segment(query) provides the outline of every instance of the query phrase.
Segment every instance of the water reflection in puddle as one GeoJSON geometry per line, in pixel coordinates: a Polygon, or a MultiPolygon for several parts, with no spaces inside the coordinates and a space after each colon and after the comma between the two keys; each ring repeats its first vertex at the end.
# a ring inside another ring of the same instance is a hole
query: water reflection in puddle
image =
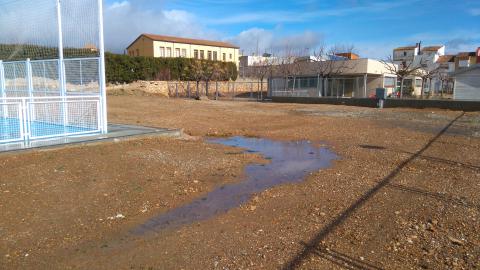
{"type": "Polygon", "coordinates": [[[198,221],[204,220],[216,215],[224,213],[231,209],[239,206],[249,200],[253,194],[260,192],[277,185],[302,181],[311,172],[331,166],[331,161],[337,159],[337,155],[325,148],[316,147],[307,141],[277,141],[265,139],[238,137],[208,139],[210,143],[220,144],[242,148],[248,153],[259,153],[270,161],[266,164],[255,164],[247,165],[245,171],[245,179],[237,183],[227,184],[216,189],[201,198],[181,207],[169,211],[159,216],[153,218],[133,230],[133,234],[143,234],[149,231],[161,230],[170,227],[176,227],[198,221]]]}

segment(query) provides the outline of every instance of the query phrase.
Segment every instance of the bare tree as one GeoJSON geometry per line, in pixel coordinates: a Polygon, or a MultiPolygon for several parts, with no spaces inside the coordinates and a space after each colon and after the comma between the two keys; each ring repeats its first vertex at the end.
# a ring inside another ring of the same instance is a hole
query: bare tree
{"type": "Polygon", "coordinates": [[[298,51],[288,45],[286,45],[281,52],[278,61],[278,66],[279,72],[285,80],[284,85],[284,91],[287,92],[290,77],[294,78],[293,79],[293,86],[292,91],[294,91],[295,85],[296,76],[300,73],[301,61],[297,61],[297,59],[300,55],[298,51]]]}
{"type": "Polygon", "coordinates": [[[208,98],[209,90],[209,84],[210,82],[216,74],[218,67],[218,63],[213,63],[209,61],[205,61],[202,64],[202,68],[203,70],[202,74],[202,78],[205,82],[205,93],[208,98]]]}
{"type": "Polygon", "coordinates": [[[196,83],[196,98],[200,97],[199,85],[202,80],[204,77],[204,64],[202,60],[196,60],[196,59],[190,61],[189,65],[186,66],[184,72],[186,77],[190,80],[194,80],[196,83]]]}
{"type": "Polygon", "coordinates": [[[425,85],[428,81],[429,97],[431,94],[431,87],[432,79],[438,77],[440,71],[440,67],[437,65],[433,63],[426,65],[420,69],[416,70],[412,75],[416,76],[421,77],[422,81],[421,90],[421,98],[423,99],[424,95],[424,91],[425,85]]]}
{"type": "Polygon", "coordinates": [[[272,72],[272,68],[275,62],[276,58],[272,57],[262,57],[259,61],[254,63],[251,70],[252,70],[253,75],[259,80],[260,84],[260,99],[263,99],[263,83],[265,78],[268,78],[267,79],[271,76],[272,72]]]}
{"type": "Polygon", "coordinates": [[[422,63],[418,64],[413,61],[412,61],[408,63],[405,61],[401,63],[398,65],[393,61],[393,57],[389,56],[384,60],[379,60],[391,74],[396,74],[397,78],[401,80],[400,93],[400,98],[404,97],[403,96],[404,81],[406,77],[413,75],[418,75],[420,69],[422,69],[422,63]]]}
{"type": "Polygon", "coordinates": [[[441,82],[441,95],[442,99],[445,91],[446,89],[448,93],[450,93],[452,89],[450,88],[452,82],[453,84],[453,78],[446,72],[439,72],[437,76],[438,78],[441,82]]]}
{"type": "Polygon", "coordinates": [[[317,74],[317,89],[321,80],[321,87],[320,92],[322,96],[326,95],[326,85],[328,84],[328,80],[334,76],[343,74],[350,69],[354,69],[356,64],[349,61],[343,57],[336,55],[342,53],[353,53],[354,47],[352,46],[340,46],[336,45],[329,48],[324,45],[320,45],[314,52],[313,56],[314,66],[313,65],[314,70],[317,74]]]}
{"type": "MultiPolygon", "coordinates": [[[[211,76],[211,80],[215,81],[217,88],[216,86],[215,93],[215,99],[218,99],[218,80],[222,80],[221,79],[226,77],[227,71],[226,67],[221,65],[219,62],[215,62],[214,61],[212,69],[213,68],[211,76]]],[[[207,83],[207,87],[208,89],[208,85],[207,83]]]]}

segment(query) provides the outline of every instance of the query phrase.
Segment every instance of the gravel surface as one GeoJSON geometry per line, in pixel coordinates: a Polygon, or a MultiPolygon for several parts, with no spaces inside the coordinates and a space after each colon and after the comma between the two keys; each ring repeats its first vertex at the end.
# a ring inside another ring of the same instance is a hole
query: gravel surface
{"type": "Polygon", "coordinates": [[[0,269],[345,269],[479,269],[480,259],[480,114],[437,110],[389,109],[381,110],[341,106],[176,100],[151,97],[109,96],[109,118],[111,122],[184,129],[189,136],[180,139],[164,138],[149,138],[0,156],[0,269]],[[204,221],[140,236],[131,233],[132,229],[156,216],[186,204],[225,184],[241,181],[246,164],[269,162],[256,153],[246,153],[236,148],[206,143],[202,137],[234,135],[261,137],[282,141],[307,140],[319,146],[326,146],[340,157],[332,167],[313,172],[302,182],[277,186],[257,194],[246,204],[204,221]]]}

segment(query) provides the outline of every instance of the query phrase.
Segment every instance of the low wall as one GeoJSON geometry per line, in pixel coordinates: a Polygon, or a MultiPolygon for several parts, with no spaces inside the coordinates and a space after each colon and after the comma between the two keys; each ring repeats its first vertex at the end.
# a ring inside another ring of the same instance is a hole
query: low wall
{"type": "MultiPolygon", "coordinates": [[[[410,99],[387,99],[384,104],[384,108],[415,108],[419,109],[430,108],[446,109],[460,111],[480,111],[480,101],[468,101],[446,100],[432,100],[410,99]]],[[[377,102],[375,99],[365,98],[331,98],[327,97],[321,98],[286,97],[272,97],[272,102],[285,103],[321,104],[343,105],[350,106],[370,107],[373,108],[377,107],[377,102]]]]}
{"type": "MultiPolygon", "coordinates": [[[[108,94],[117,95],[155,95],[169,97],[184,97],[188,96],[190,91],[190,96],[196,96],[197,92],[197,84],[193,81],[189,82],[181,81],[139,81],[128,84],[111,84],[107,86],[107,90],[108,94]]],[[[248,94],[251,92],[256,92],[262,89],[259,82],[251,81],[238,80],[233,82],[215,82],[213,81],[209,82],[209,96],[214,96],[218,85],[219,96],[240,96],[248,94]]],[[[203,81],[198,84],[198,92],[201,96],[206,94],[206,85],[203,81]]],[[[263,90],[266,91],[268,86],[265,81],[263,84],[263,90]]]]}

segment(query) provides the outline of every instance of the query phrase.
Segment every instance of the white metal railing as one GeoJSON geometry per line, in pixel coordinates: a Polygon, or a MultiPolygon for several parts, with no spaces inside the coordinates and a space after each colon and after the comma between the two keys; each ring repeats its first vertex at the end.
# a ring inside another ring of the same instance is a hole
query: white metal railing
{"type": "Polygon", "coordinates": [[[63,60],[64,78],[59,78],[59,71],[60,60],[56,59],[40,60],[13,61],[9,62],[0,62],[0,91],[7,97],[55,96],[62,96],[62,80],[65,80],[65,95],[92,94],[96,94],[100,93],[100,58],[96,57],[88,58],[71,58],[63,60]]]}
{"type": "Polygon", "coordinates": [[[53,138],[64,136],[72,136],[96,133],[102,132],[103,121],[106,120],[102,117],[101,96],[85,96],[61,97],[56,97],[41,97],[5,98],[0,101],[0,143],[53,138]]]}
{"type": "Polygon", "coordinates": [[[10,142],[19,141],[23,139],[24,129],[23,120],[22,102],[5,102],[0,104],[0,142],[10,142]]]}

